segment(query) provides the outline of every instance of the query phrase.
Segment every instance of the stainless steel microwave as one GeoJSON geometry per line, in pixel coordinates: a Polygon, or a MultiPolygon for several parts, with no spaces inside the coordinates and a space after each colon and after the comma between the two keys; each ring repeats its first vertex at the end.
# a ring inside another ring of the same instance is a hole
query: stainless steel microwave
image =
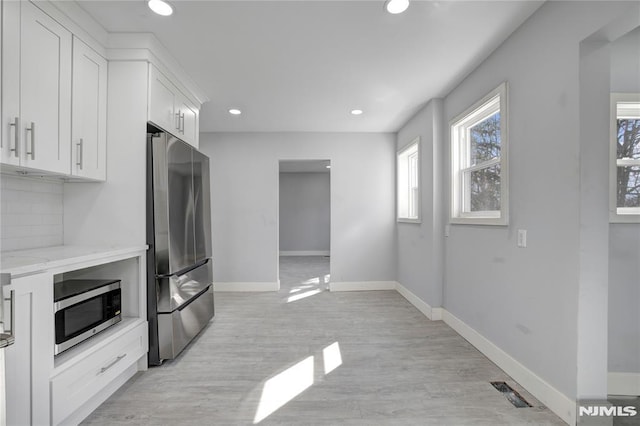
{"type": "Polygon", "coordinates": [[[108,328],[121,320],[121,282],[117,280],[86,280],[66,280],[54,284],[55,341],[54,354],[58,354],[108,328]]]}

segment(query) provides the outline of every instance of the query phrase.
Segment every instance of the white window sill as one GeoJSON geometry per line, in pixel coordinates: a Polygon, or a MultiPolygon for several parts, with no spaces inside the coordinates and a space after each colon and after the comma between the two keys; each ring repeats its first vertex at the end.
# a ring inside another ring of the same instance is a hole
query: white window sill
{"type": "Polygon", "coordinates": [[[640,213],[635,213],[621,214],[614,212],[610,212],[609,221],[611,223],[640,223],[640,213]]]}
{"type": "Polygon", "coordinates": [[[422,223],[421,219],[419,218],[398,218],[397,221],[399,223],[415,223],[419,224],[422,223]]]}
{"type": "Polygon", "coordinates": [[[453,225],[477,225],[500,226],[508,226],[508,221],[506,218],[494,217],[451,217],[449,223],[453,225]]]}

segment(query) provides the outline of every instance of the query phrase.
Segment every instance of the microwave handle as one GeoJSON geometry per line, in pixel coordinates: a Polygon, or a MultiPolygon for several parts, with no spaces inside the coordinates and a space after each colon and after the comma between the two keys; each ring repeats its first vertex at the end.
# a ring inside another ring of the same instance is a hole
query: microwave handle
{"type": "Polygon", "coordinates": [[[11,345],[15,343],[15,338],[14,334],[15,326],[15,293],[13,289],[10,292],[9,298],[5,298],[5,287],[11,284],[11,274],[7,273],[0,273],[0,323],[3,327],[3,331],[0,335],[0,349],[11,345]],[[5,320],[5,316],[4,307],[5,301],[9,301],[9,308],[10,310],[9,319],[10,328],[7,330],[7,323],[5,320]]]}

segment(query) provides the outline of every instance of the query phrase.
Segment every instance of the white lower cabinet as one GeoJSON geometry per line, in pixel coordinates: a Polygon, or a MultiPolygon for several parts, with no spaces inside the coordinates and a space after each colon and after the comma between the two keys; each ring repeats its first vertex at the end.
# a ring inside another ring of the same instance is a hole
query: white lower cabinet
{"type": "Polygon", "coordinates": [[[65,362],[63,366],[54,370],[54,375],[51,379],[51,389],[52,425],[76,423],[74,415],[78,410],[92,411],[95,407],[86,406],[93,401],[99,405],[100,400],[95,400],[96,396],[116,378],[136,364],[139,358],[148,352],[148,338],[147,323],[140,320],[136,325],[124,334],[117,336],[112,339],[107,338],[91,349],[85,351],[76,361],[70,360],[65,362]],[[64,371],[56,373],[60,368],[64,371]]]}
{"type": "Polygon", "coordinates": [[[52,274],[43,273],[25,277],[13,279],[11,285],[5,288],[5,298],[12,298],[13,302],[5,301],[5,327],[9,322],[15,337],[15,343],[5,349],[6,425],[40,425],[49,424],[49,410],[48,379],[53,363],[53,329],[50,321],[41,321],[41,319],[53,317],[53,297],[52,274]],[[7,321],[11,316],[14,321],[7,321]]]}
{"type": "Polygon", "coordinates": [[[137,372],[147,369],[148,331],[146,316],[146,247],[116,250],[108,249],[88,253],[86,248],[60,247],[38,249],[7,255],[0,252],[1,272],[11,274],[11,283],[3,288],[4,308],[4,329],[13,331],[15,343],[5,348],[6,412],[6,426],[48,425],[77,425],[137,372]],[[116,279],[121,281],[121,321],[68,349],[54,356],[55,333],[54,284],[69,279],[116,279]],[[33,261],[35,266],[22,266],[33,261]],[[53,259],[43,264],[42,259],[53,259]]]}

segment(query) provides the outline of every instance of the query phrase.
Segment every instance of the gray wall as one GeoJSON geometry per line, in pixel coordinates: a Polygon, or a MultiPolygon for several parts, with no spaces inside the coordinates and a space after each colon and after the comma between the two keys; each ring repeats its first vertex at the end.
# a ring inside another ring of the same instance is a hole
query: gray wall
{"type": "Polygon", "coordinates": [[[211,158],[213,251],[216,262],[214,281],[219,282],[273,282],[277,281],[278,243],[278,220],[279,160],[326,159],[331,161],[331,273],[333,282],[396,281],[395,244],[394,164],[395,138],[393,134],[269,133],[202,133],[200,143],[201,150],[211,158]]]}
{"type": "MultiPolygon", "coordinates": [[[[610,224],[609,247],[609,372],[640,373],[640,224],[610,224]]],[[[614,42],[611,49],[611,92],[640,93],[640,28],[614,42]]]]}
{"type": "Polygon", "coordinates": [[[330,173],[280,173],[279,218],[280,253],[287,252],[330,252],[330,173]]]}
{"type": "MultiPolygon", "coordinates": [[[[580,69],[579,46],[581,41],[632,7],[630,3],[566,2],[547,2],[479,67],[444,99],[445,124],[505,80],[509,82],[510,184],[510,225],[506,227],[452,225],[449,237],[445,239],[445,280],[444,303],[445,308],[550,384],[572,399],[578,394],[578,373],[575,368],[578,350],[578,300],[581,276],[580,239],[580,150],[579,93],[580,69]],[[528,229],[528,248],[516,249],[517,229],[528,229]]],[[[445,187],[448,195],[448,178],[445,187]]]]}
{"type": "Polygon", "coordinates": [[[421,223],[398,223],[398,251],[397,255],[398,269],[398,282],[432,307],[442,306],[444,251],[443,231],[444,227],[444,212],[442,200],[443,152],[442,147],[442,100],[432,100],[402,127],[397,136],[397,150],[399,151],[413,141],[416,137],[420,137],[420,185],[421,207],[421,223]]]}

